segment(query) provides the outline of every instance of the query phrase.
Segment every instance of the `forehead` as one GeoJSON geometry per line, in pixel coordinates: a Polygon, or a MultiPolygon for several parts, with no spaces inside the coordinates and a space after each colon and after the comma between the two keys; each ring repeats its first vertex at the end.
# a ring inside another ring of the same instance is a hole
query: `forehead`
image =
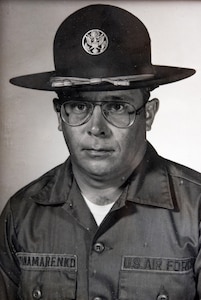
{"type": "Polygon", "coordinates": [[[96,91],[78,92],[70,97],[72,98],[70,99],[74,98],[74,99],[91,101],[95,102],[93,101],[123,101],[135,104],[141,103],[143,99],[143,92],[139,89],[134,89],[132,90],[126,90],[106,91],[96,91]]]}

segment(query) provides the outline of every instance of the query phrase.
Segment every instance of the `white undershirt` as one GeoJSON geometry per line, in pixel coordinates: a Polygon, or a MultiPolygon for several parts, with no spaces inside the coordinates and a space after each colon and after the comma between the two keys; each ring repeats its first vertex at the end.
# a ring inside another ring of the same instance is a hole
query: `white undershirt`
{"type": "Polygon", "coordinates": [[[83,197],[90,210],[93,215],[95,220],[96,220],[97,225],[99,226],[103,220],[110,210],[114,203],[115,202],[105,205],[99,205],[95,204],[90,201],[82,194],[83,197]]]}

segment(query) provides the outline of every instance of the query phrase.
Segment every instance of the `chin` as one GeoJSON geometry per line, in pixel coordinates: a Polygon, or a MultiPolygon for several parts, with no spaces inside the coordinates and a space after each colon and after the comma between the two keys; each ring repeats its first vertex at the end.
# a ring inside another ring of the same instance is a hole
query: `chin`
{"type": "Polygon", "coordinates": [[[114,173],[114,169],[113,171],[110,167],[109,169],[107,164],[107,166],[101,166],[99,164],[91,166],[88,165],[85,169],[89,175],[90,174],[91,176],[103,178],[104,176],[104,179],[108,177],[109,176],[111,176],[111,173],[114,173]]]}

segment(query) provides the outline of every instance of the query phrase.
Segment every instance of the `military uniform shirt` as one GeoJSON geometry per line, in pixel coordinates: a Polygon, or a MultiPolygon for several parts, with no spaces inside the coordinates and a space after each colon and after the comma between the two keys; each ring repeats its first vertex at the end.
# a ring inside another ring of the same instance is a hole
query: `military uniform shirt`
{"type": "Polygon", "coordinates": [[[0,231],[0,264],[1,268],[0,287],[0,299],[5,300],[24,299],[67,300],[71,299],[84,300],[190,300],[201,299],[201,255],[200,248],[201,240],[200,236],[201,174],[160,157],[149,144],[145,157],[125,184],[123,193],[113,206],[99,227],[97,225],[81,194],[72,172],[70,158],[63,164],[50,171],[21,190],[10,199],[1,216],[0,231]]]}

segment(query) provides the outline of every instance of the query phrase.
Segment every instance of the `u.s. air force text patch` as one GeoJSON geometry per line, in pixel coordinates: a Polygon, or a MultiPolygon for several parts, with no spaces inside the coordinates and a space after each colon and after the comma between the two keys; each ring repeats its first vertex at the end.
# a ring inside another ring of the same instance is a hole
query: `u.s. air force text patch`
{"type": "Polygon", "coordinates": [[[143,271],[167,272],[180,273],[184,273],[188,272],[193,269],[194,264],[195,260],[194,258],[164,258],[148,257],[128,256],[124,256],[122,259],[122,265],[121,270],[130,271],[134,270],[143,271]]]}
{"type": "Polygon", "coordinates": [[[21,252],[17,253],[17,257],[18,257],[21,269],[30,270],[59,270],[64,269],[70,271],[77,271],[77,257],[76,255],[64,254],[60,254],[40,253],[28,253],[21,252]]]}

